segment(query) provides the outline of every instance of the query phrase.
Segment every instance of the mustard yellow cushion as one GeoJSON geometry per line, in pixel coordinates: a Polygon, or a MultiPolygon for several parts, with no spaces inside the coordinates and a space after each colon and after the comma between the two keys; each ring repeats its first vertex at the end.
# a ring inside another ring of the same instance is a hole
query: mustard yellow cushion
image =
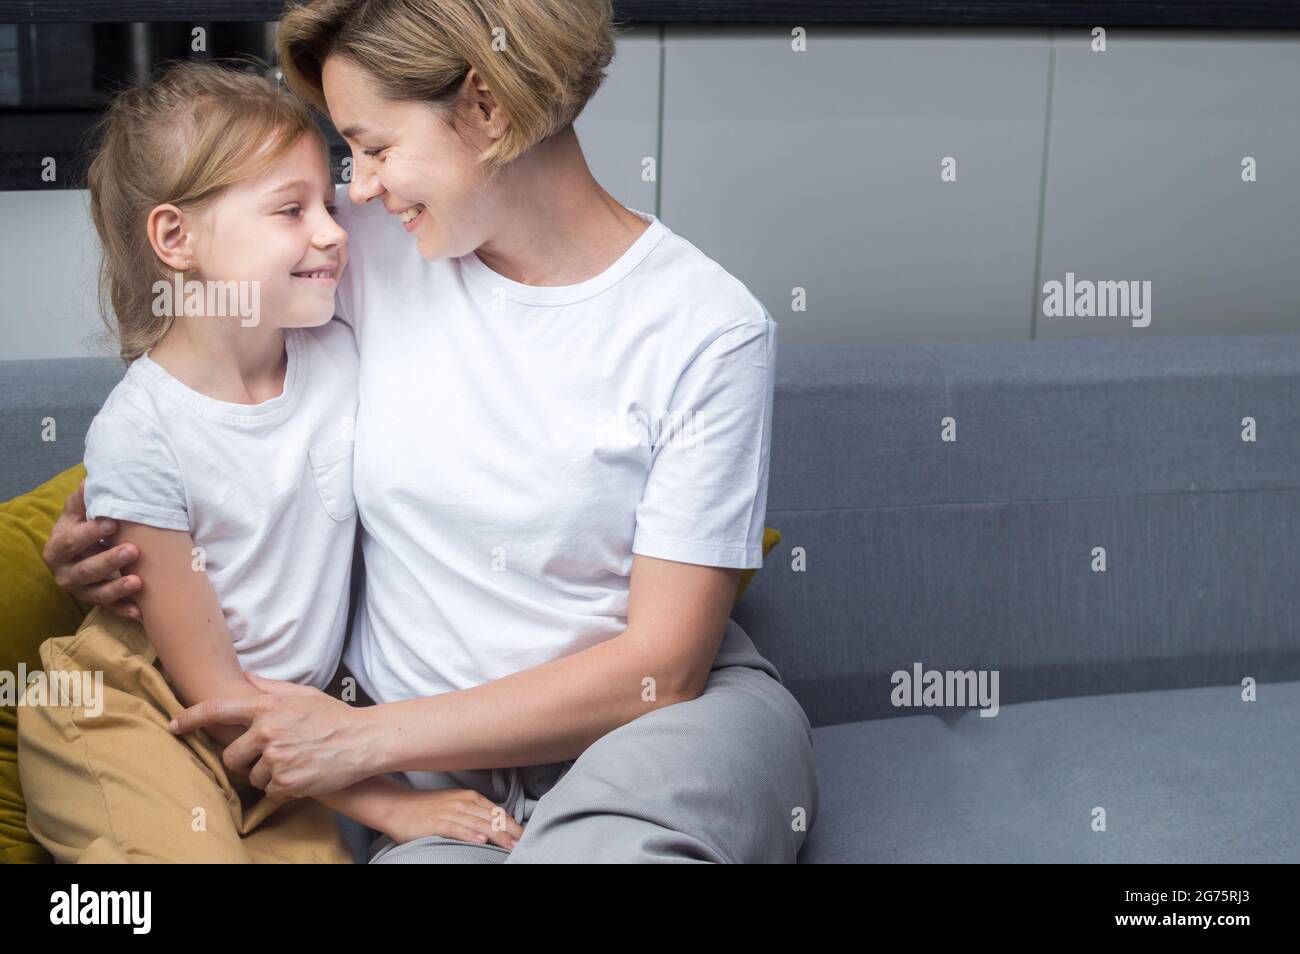
{"type": "MultiPolygon", "coordinates": [[[[0,689],[17,693],[18,665],[23,663],[28,673],[40,669],[39,647],[47,637],[74,633],[89,610],[58,588],[41,557],[43,546],[68,497],[86,474],[80,463],[29,492],[0,504],[0,670],[6,682],[0,689]]],[[[0,706],[0,862],[13,863],[50,862],[50,856],[31,836],[26,827],[26,809],[21,791],[17,761],[17,726],[15,706],[0,706]]]]}
{"type": "MultiPolygon", "coordinates": [[[[764,528],[762,547],[764,558],[781,539],[781,534],[773,528],[764,528]]],[[[739,579],[733,607],[749,585],[758,570],[752,568],[743,570],[739,579]]]]}

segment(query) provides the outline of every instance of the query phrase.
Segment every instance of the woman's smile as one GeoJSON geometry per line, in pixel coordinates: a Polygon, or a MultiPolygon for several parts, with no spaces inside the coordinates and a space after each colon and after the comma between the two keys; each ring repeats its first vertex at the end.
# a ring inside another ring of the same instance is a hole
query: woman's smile
{"type": "Polygon", "coordinates": [[[409,232],[413,231],[422,220],[425,212],[425,207],[421,204],[417,204],[396,213],[401,220],[405,229],[409,232]]]}

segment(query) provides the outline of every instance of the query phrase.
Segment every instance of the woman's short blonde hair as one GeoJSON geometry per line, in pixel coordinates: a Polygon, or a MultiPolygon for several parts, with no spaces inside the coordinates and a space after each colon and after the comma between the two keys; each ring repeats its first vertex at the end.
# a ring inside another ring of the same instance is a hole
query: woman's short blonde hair
{"type": "Polygon", "coordinates": [[[338,54],[371,74],[386,97],[452,105],[470,67],[476,69],[509,119],[504,135],[479,155],[478,162],[496,170],[538,143],[571,125],[600,86],[615,52],[616,31],[610,0],[307,0],[286,10],[279,24],[277,47],[285,84],[325,113],[321,73],[326,58],[338,54]]]}

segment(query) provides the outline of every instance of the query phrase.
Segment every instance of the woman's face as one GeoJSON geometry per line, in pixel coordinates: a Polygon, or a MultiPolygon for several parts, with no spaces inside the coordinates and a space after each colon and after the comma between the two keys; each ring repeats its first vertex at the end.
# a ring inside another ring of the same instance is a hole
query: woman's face
{"type": "Polygon", "coordinates": [[[440,106],[417,101],[385,99],[371,75],[348,59],[332,55],[323,63],[322,84],[331,119],[352,151],[353,165],[349,195],[354,204],[377,200],[414,236],[420,255],[429,260],[464,256],[484,243],[490,221],[486,173],[475,165],[474,158],[491,141],[476,123],[469,123],[465,134],[481,142],[468,142],[450,127],[440,106]]]}

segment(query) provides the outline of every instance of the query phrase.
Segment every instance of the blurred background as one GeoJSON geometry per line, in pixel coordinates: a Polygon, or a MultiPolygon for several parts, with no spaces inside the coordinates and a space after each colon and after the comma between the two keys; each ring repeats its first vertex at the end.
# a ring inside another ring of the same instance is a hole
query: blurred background
{"type": "MultiPolygon", "coordinates": [[[[614,3],[625,30],[605,84],[576,124],[595,177],[624,204],[656,215],[743,281],[780,323],[782,343],[918,342],[1300,331],[1300,5],[1290,2],[1031,3],[665,2],[614,3]],[[1151,282],[1151,323],[1137,328],[1126,318],[1046,317],[1042,284],[1077,280],[1151,282]]],[[[271,61],[279,2],[0,2],[0,360],[107,354],[95,297],[96,242],[80,183],[88,130],[112,90],[168,58],[216,58],[246,53],[271,61]]],[[[346,151],[336,137],[335,168],[346,151]]]]}

